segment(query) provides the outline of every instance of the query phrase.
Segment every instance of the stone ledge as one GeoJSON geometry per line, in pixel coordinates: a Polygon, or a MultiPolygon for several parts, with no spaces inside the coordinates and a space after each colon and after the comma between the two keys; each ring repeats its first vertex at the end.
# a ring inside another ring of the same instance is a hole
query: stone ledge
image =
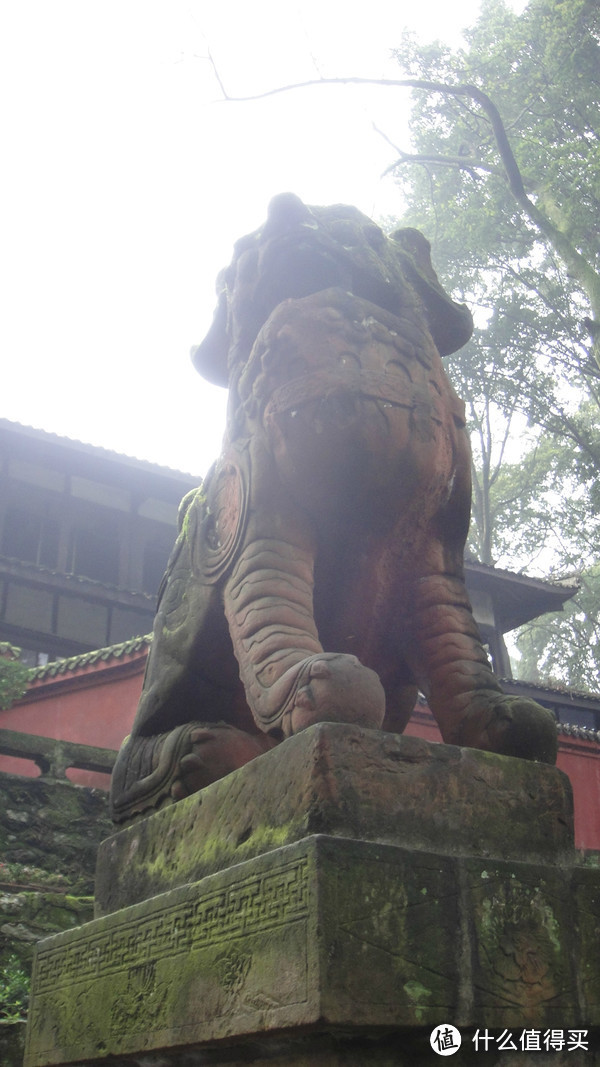
{"type": "Polygon", "coordinates": [[[117,753],[113,750],[0,728],[0,754],[31,760],[40,770],[42,779],[68,781],[66,771],[71,768],[87,770],[110,774],[114,765],[117,753]]]}
{"type": "Polygon", "coordinates": [[[326,723],[313,726],[202,791],[123,830],[103,842],[99,850],[96,877],[96,915],[104,915],[316,833],[387,844],[440,854],[559,863],[573,863],[573,806],[569,778],[556,768],[475,750],[431,743],[420,739],[340,724],[326,723]]]}

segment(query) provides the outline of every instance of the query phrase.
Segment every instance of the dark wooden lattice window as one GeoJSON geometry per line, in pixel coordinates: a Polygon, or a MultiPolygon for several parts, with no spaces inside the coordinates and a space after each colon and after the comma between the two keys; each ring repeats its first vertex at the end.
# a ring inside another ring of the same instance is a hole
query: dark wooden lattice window
{"type": "Polygon", "coordinates": [[[52,568],[57,567],[59,539],[59,523],[55,520],[22,508],[16,508],[7,512],[4,522],[2,537],[2,555],[52,568]]]}
{"type": "Polygon", "coordinates": [[[74,528],[72,536],[69,571],[80,576],[90,578],[106,584],[117,585],[119,577],[119,540],[117,524],[108,520],[98,521],[78,525],[74,528]]]}

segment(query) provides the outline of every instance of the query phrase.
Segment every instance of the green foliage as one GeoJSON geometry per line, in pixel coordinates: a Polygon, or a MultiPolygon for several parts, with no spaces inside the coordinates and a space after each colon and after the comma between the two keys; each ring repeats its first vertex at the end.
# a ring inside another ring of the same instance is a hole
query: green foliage
{"type": "MultiPolygon", "coordinates": [[[[597,220],[600,214],[600,7],[582,0],[563,5],[553,0],[533,0],[521,17],[513,14],[502,0],[486,0],[479,23],[467,34],[470,48],[453,53],[440,44],[419,48],[409,36],[397,54],[401,67],[413,76],[451,86],[472,86],[488,95],[499,109],[523,195],[517,195],[488,114],[471,98],[416,90],[411,125],[414,151],[398,163],[398,177],[409,182],[407,223],[426,228],[446,281],[478,307],[477,323],[497,349],[506,347],[506,326],[511,326],[510,347],[524,358],[542,351],[547,362],[572,389],[575,380],[596,394],[600,373],[590,351],[589,311],[600,318],[600,249],[597,220]],[[557,63],[556,38],[562,41],[557,63]]],[[[547,422],[553,417],[557,388],[547,397],[543,386],[531,395],[532,412],[537,420],[547,422]]],[[[513,356],[506,369],[508,385],[513,387],[518,373],[513,356]]],[[[558,402],[558,416],[565,404],[558,402]]]]}
{"type": "MultiPolygon", "coordinates": [[[[490,529],[490,550],[493,561],[501,566],[536,573],[540,576],[578,573],[594,565],[600,542],[600,515],[597,480],[587,457],[575,449],[567,447],[555,434],[528,432],[521,436],[521,452],[519,458],[505,459],[497,465],[489,479],[487,498],[490,529]]],[[[481,523],[474,523],[471,532],[470,550],[482,559],[481,523]]],[[[593,404],[582,405],[581,423],[595,410],[593,404]]],[[[481,470],[477,470],[475,494],[481,493],[481,470]]],[[[600,433],[589,435],[595,448],[600,433]]]]}
{"type": "Polygon", "coordinates": [[[441,43],[421,46],[407,34],[396,54],[403,74],[430,84],[413,92],[412,151],[403,154],[395,167],[408,205],[402,224],[420,227],[433,242],[435,263],[445,285],[474,309],[476,328],[472,342],[448,361],[449,374],[466,402],[473,443],[473,523],[469,549],[484,562],[545,575],[581,574],[581,595],[563,614],[534,623],[519,637],[520,671],[532,678],[597,689],[600,654],[598,631],[600,518],[598,409],[600,397],[600,311],[600,7],[595,0],[532,0],[519,16],[502,0],[484,0],[477,24],[466,34],[467,47],[453,52],[441,43]],[[494,115],[498,114],[508,143],[503,147],[494,115]]]}
{"type": "MultiPolygon", "coordinates": [[[[600,164],[599,118],[600,62],[600,9],[594,0],[532,0],[521,16],[515,15],[503,0],[485,0],[478,23],[465,34],[469,47],[452,53],[442,44],[419,47],[408,34],[396,55],[405,73],[449,86],[472,86],[490,96],[500,113],[525,189],[535,205],[597,269],[600,263],[596,223],[591,232],[586,224],[600,206],[597,176],[600,164]]],[[[517,202],[515,187],[510,185],[506,159],[502,159],[489,115],[471,97],[416,91],[412,125],[415,150],[439,160],[425,164],[419,180],[422,190],[431,184],[433,191],[442,183],[452,194],[451,202],[444,206],[444,221],[463,206],[470,210],[474,195],[480,210],[485,208],[493,232],[499,232],[494,211],[502,207],[501,245],[523,253],[540,237],[538,220],[523,218],[528,204],[517,202]],[[461,161],[449,166],[448,158],[461,161]]],[[[470,236],[480,237],[480,225],[473,234],[467,229],[466,240],[478,263],[478,246],[471,246],[470,236]]]]}
{"type": "Polygon", "coordinates": [[[549,614],[533,621],[520,629],[515,643],[520,658],[517,669],[519,677],[527,681],[559,687],[573,688],[573,679],[580,691],[598,691],[598,665],[600,661],[600,621],[598,617],[598,604],[600,600],[600,567],[597,565],[579,575],[580,591],[576,599],[566,604],[564,612],[549,614]]]}
{"type": "Polygon", "coordinates": [[[31,670],[19,661],[20,650],[6,642],[0,642],[0,709],[5,710],[24,695],[31,675],[31,670]]]}
{"type": "Polygon", "coordinates": [[[30,987],[30,978],[28,973],[24,970],[21,962],[17,956],[13,954],[4,960],[0,975],[0,1020],[12,1022],[26,1018],[29,999],[30,987]]]}

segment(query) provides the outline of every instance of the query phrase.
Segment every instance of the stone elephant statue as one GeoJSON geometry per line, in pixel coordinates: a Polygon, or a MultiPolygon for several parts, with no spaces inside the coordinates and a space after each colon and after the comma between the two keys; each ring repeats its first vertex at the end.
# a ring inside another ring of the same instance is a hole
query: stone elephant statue
{"type": "Polygon", "coordinates": [[[445,294],[431,265],[429,244],[417,230],[400,230],[390,236],[357,210],[349,207],[309,207],[291,193],[272,200],[265,225],[236,244],[232,263],[219,275],[217,315],[205,341],[192,352],[196,368],[210,381],[229,387],[227,428],[222,453],[199,490],[187,496],[181,507],[179,533],[162,585],[142,696],[132,732],[120,751],[113,777],[112,814],[121,823],[203,787],[315,722],[338,721],[401,733],[409,718],[419,689],[425,694],[445,742],[548,762],[556,760],[556,726],[552,715],[532,701],[504,695],[494,675],[474,621],[464,583],[463,553],[470,515],[470,453],[463,406],[445,374],[441,358],[465,344],[473,330],[470,312],[445,294]]]}

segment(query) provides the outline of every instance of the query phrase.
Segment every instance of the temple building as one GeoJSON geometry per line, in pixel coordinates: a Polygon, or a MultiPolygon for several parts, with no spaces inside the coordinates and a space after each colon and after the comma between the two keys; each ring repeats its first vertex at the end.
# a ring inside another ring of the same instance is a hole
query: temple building
{"type": "Polygon", "coordinates": [[[111,645],[151,631],[157,590],[176,534],[177,510],[182,497],[199,483],[199,479],[183,473],[0,419],[0,639],[22,648],[22,658],[31,666],[111,645]]]}

